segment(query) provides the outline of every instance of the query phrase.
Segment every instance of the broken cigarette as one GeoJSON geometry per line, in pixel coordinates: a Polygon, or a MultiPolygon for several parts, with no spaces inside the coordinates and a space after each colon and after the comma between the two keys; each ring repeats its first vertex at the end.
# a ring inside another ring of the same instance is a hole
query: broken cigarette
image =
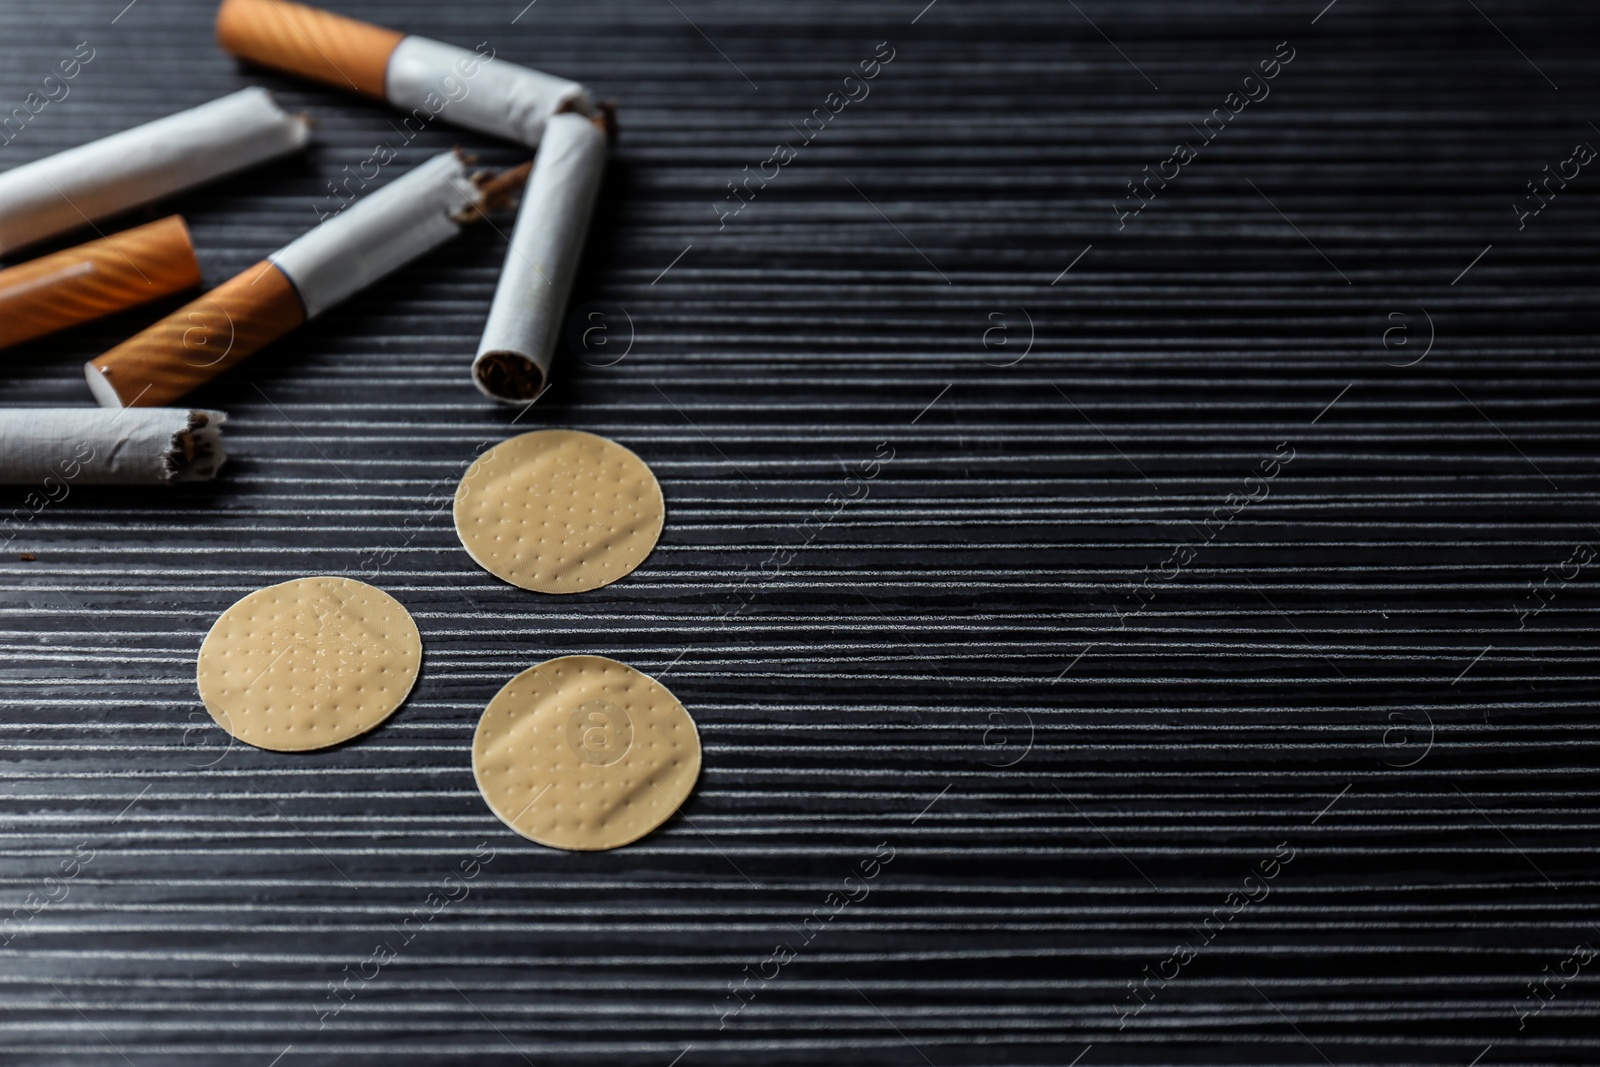
{"type": "Polygon", "coordinates": [[[217,411],[168,408],[113,412],[93,407],[58,409],[0,409],[0,484],[35,485],[46,500],[60,500],[72,485],[153,485],[210,479],[226,460],[219,431],[227,416],[217,411]]]}
{"type": "Polygon", "coordinates": [[[604,170],[608,138],[601,120],[568,113],[551,118],[535,160],[472,370],[474,382],[485,395],[509,403],[533,401],[545,386],[604,170]]]}
{"type": "Polygon", "coordinates": [[[201,277],[188,230],[182,218],[174,215],[0,271],[0,348],[18,344],[200,285],[201,277]]]}
{"type": "Polygon", "coordinates": [[[287,0],[224,0],[218,10],[216,26],[220,47],[240,58],[382,100],[427,122],[438,115],[458,125],[536,146],[550,117],[569,110],[591,115],[600,113],[590,93],[579,84],[495,58],[492,49],[486,54],[387,29],[287,0]]]}
{"type": "Polygon", "coordinates": [[[249,88],[199,106],[0,173],[0,255],[235,172],[302,149],[309,141],[309,119],[283,111],[263,88],[249,88]]]}
{"type": "Polygon", "coordinates": [[[85,365],[86,379],[96,400],[105,407],[159,406],[184,395],[315,316],[458,234],[464,224],[499,206],[523,183],[527,168],[513,168],[494,177],[469,176],[464,161],[452,151],[435,157],[322,223],[267,258],[85,365]]]}

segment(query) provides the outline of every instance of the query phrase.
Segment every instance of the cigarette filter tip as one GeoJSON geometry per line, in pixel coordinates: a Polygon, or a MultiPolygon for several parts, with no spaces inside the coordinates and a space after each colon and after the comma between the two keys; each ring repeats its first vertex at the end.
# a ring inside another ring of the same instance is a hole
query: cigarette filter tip
{"type": "Polygon", "coordinates": [[[382,100],[386,98],[385,77],[391,55],[405,34],[287,0],[225,0],[217,11],[216,28],[219,45],[226,51],[243,59],[382,100]]]}
{"type": "Polygon", "coordinates": [[[300,325],[305,319],[304,307],[290,280],[269,261],[262,261],[85,365],[85,377],[97,403],[110,408],[163,406],[203,384],[300,325]]]}
{"type": "Polygon", "coordinates": [[[189,233],[182,218],[175,215],[5,269],[0,271],[0,347],[18,344],[200,285],[201,276],[189,233]]]}

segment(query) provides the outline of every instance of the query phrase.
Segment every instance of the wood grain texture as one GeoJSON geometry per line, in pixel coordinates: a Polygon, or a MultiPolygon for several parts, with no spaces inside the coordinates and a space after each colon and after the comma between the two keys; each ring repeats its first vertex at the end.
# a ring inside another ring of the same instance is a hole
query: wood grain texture
{"type": "MultiPolygon", "coordinates": [[[[1518,1029],[1529,987],[1594,938],[1597,725],[1596,534],[1600,179],[1588,165],[1521,228],[1512,207],[1594,133],[1596,14],[1577,4],[1135,2],[716,0],[465,3],[342,1],[338,10],[577,79],[620,104],[620,134],[548,393],[526,412],[485,403],[467,376],[506,244],[480,225],[194,394],[229,413],[230,463],[219,483],[162,496],[78,490],[9,528],[0,619],[0,898],[18,908],[85,842],[95,858],[4,948],[0,1055],[30,1063],[155,1064],[612,1065],[1160,1065],[1590,1064],[1600,1057],[1593,964],[1518,1029]],[[662,680],[697,720],[704,774],[679,818],[627,849],[573,856],[519,840],[478,798],[468,748],[483,706],[519,670],[567,653],[608,655],[662,680]],[[350,573],[405,602],[424,634],[424,670],[410,702],[359,744],[298,759],[227,747],[194,695],[194,655],[214,617],[250,589],[310,573],[350,573]],[[668,511],[660,547],[642,569],[606,589],[555,601],[505,586],[470,563],[450,527],[450,494],[476,454],[515,433],[549,426],[592,430],[636,450],[659,475],[668,511]],[[1297,57],[1122,229],[1114,208],[1267,59],[1287,40],[1297,57]],[[1295,857],[1130,1019],[1130,989],[1260,881],[1282,843],[1295,857]],[[886,40],[895,58],[802,149],[807,121],[886,40]],[[734,1016],[728,995],[818,924],[822,929],[734,1016]],[[799,150],[763,187],[754,177],[783,141],[799,150]]],[[[72,90],[0,151],[16,162],[260,81],[321,120],[313,153],[183,198],[208,277],[229,277],[302,232],[385,141],[401,152],[373,186],[458,142],[494,167],[522,161],[517,149],[435,123],[407,143],[383,106],[238,67],[210,45],[210,4],[98,4],[20,0],[0,7],[0,68],[13,101],[82,33],[101,50],[72,90]]],[[[80,403],[79,364],[123,337],[107,321],[0,368],[8,403],[80,403]]]]}
{"type": "Polygon", "coordinates": [[[123,406],[164,406],[188,394],[305,322],[304,308],[292,282],[268,260],[262,260],[89,362],[89,368],[123,406]]]}
{"type": "Polygon", "coordinates": [[[199,286],[200,269],[183,219],[175,215],[0,270],[0,348],[12,346],[199,286]]]}

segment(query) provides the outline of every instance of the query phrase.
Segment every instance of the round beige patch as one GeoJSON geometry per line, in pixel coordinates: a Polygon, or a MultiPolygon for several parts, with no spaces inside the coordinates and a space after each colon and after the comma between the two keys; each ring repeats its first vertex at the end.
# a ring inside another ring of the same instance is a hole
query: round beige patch
{"type": "Polygon", "coordinates": [[[653,550],[665,520],[661,488],[650,468],[632,451],[608,439],[577,430],[541,430],[514,437],[485,452],[467,469],[454,498],[454,519],[459,538],[470,556],[493,575],[522,588],[548,593],[575,593],[606,586],[633,571],[653,550]]]}
{"type": "Polygon", "coordinates": [[[252,592],[225,611],[211,628],[198,655],[199,695],[214,719],[231,735],[253,746],[278,751],[322,749],[365,733],[387,719],[405,699],[416,680],[421,660],[421,637],[408,611],[391,596],[369,585],[343,577],[321,576],[298,579],[252,592]]]}
{"type": "Polygon", "coordinates": [[[473,740],[473,770],[480,790],[493,812],[519,834],[542,844],[570,850],[608,850],[633,842],[666,821],[687,798],[700,772],[701,753],[697,729],[690,715],[662,684],[635,669],[605,657],[581,655],[551,659],[517,675],[488,703],[473,740]]]}

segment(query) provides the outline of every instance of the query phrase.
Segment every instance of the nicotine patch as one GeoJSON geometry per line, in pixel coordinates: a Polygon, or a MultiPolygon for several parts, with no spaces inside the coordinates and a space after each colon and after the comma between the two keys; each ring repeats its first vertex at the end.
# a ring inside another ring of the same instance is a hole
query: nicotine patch
{"type": "Polygon", "coordinates": [[[517,436],[485,452],[466,471],[454,497],[454,519],[458,536],[469,555],[490,573],[521,588],[548,593],[575,593],[606,586],[635,570],[655,547],[664,523],[664,503],[660,487],[649,467],[632,451],[603,437],[573,430],[543,430],[517,436]]]}
{"type": "Polygon", "coordinates": [[[324,748],[361,735],[383,722],[403,703],[416,681],[421,659],[421,635],[407,610],[391,596],[369,585],[343,577],[321,576],[298,579],[252,592],[224,612],[213,625],[200,650],[197,673],[200,698],[222,729],[249,745],[277,751],[300,751],[324,748]]]}
{"type": "Polygon", "coordinates": [[[692,791],[701,767],[701,750],[697,729],[690,715],[664,685],[635,669],[605,657],[582,655],[550,659],[517,675],[486,705],[473,741],[473,771],[481,793],[493,812],[519,835],[552,847],[586,851],[616,848],[639,839],[669,819],[692,791]]]}

